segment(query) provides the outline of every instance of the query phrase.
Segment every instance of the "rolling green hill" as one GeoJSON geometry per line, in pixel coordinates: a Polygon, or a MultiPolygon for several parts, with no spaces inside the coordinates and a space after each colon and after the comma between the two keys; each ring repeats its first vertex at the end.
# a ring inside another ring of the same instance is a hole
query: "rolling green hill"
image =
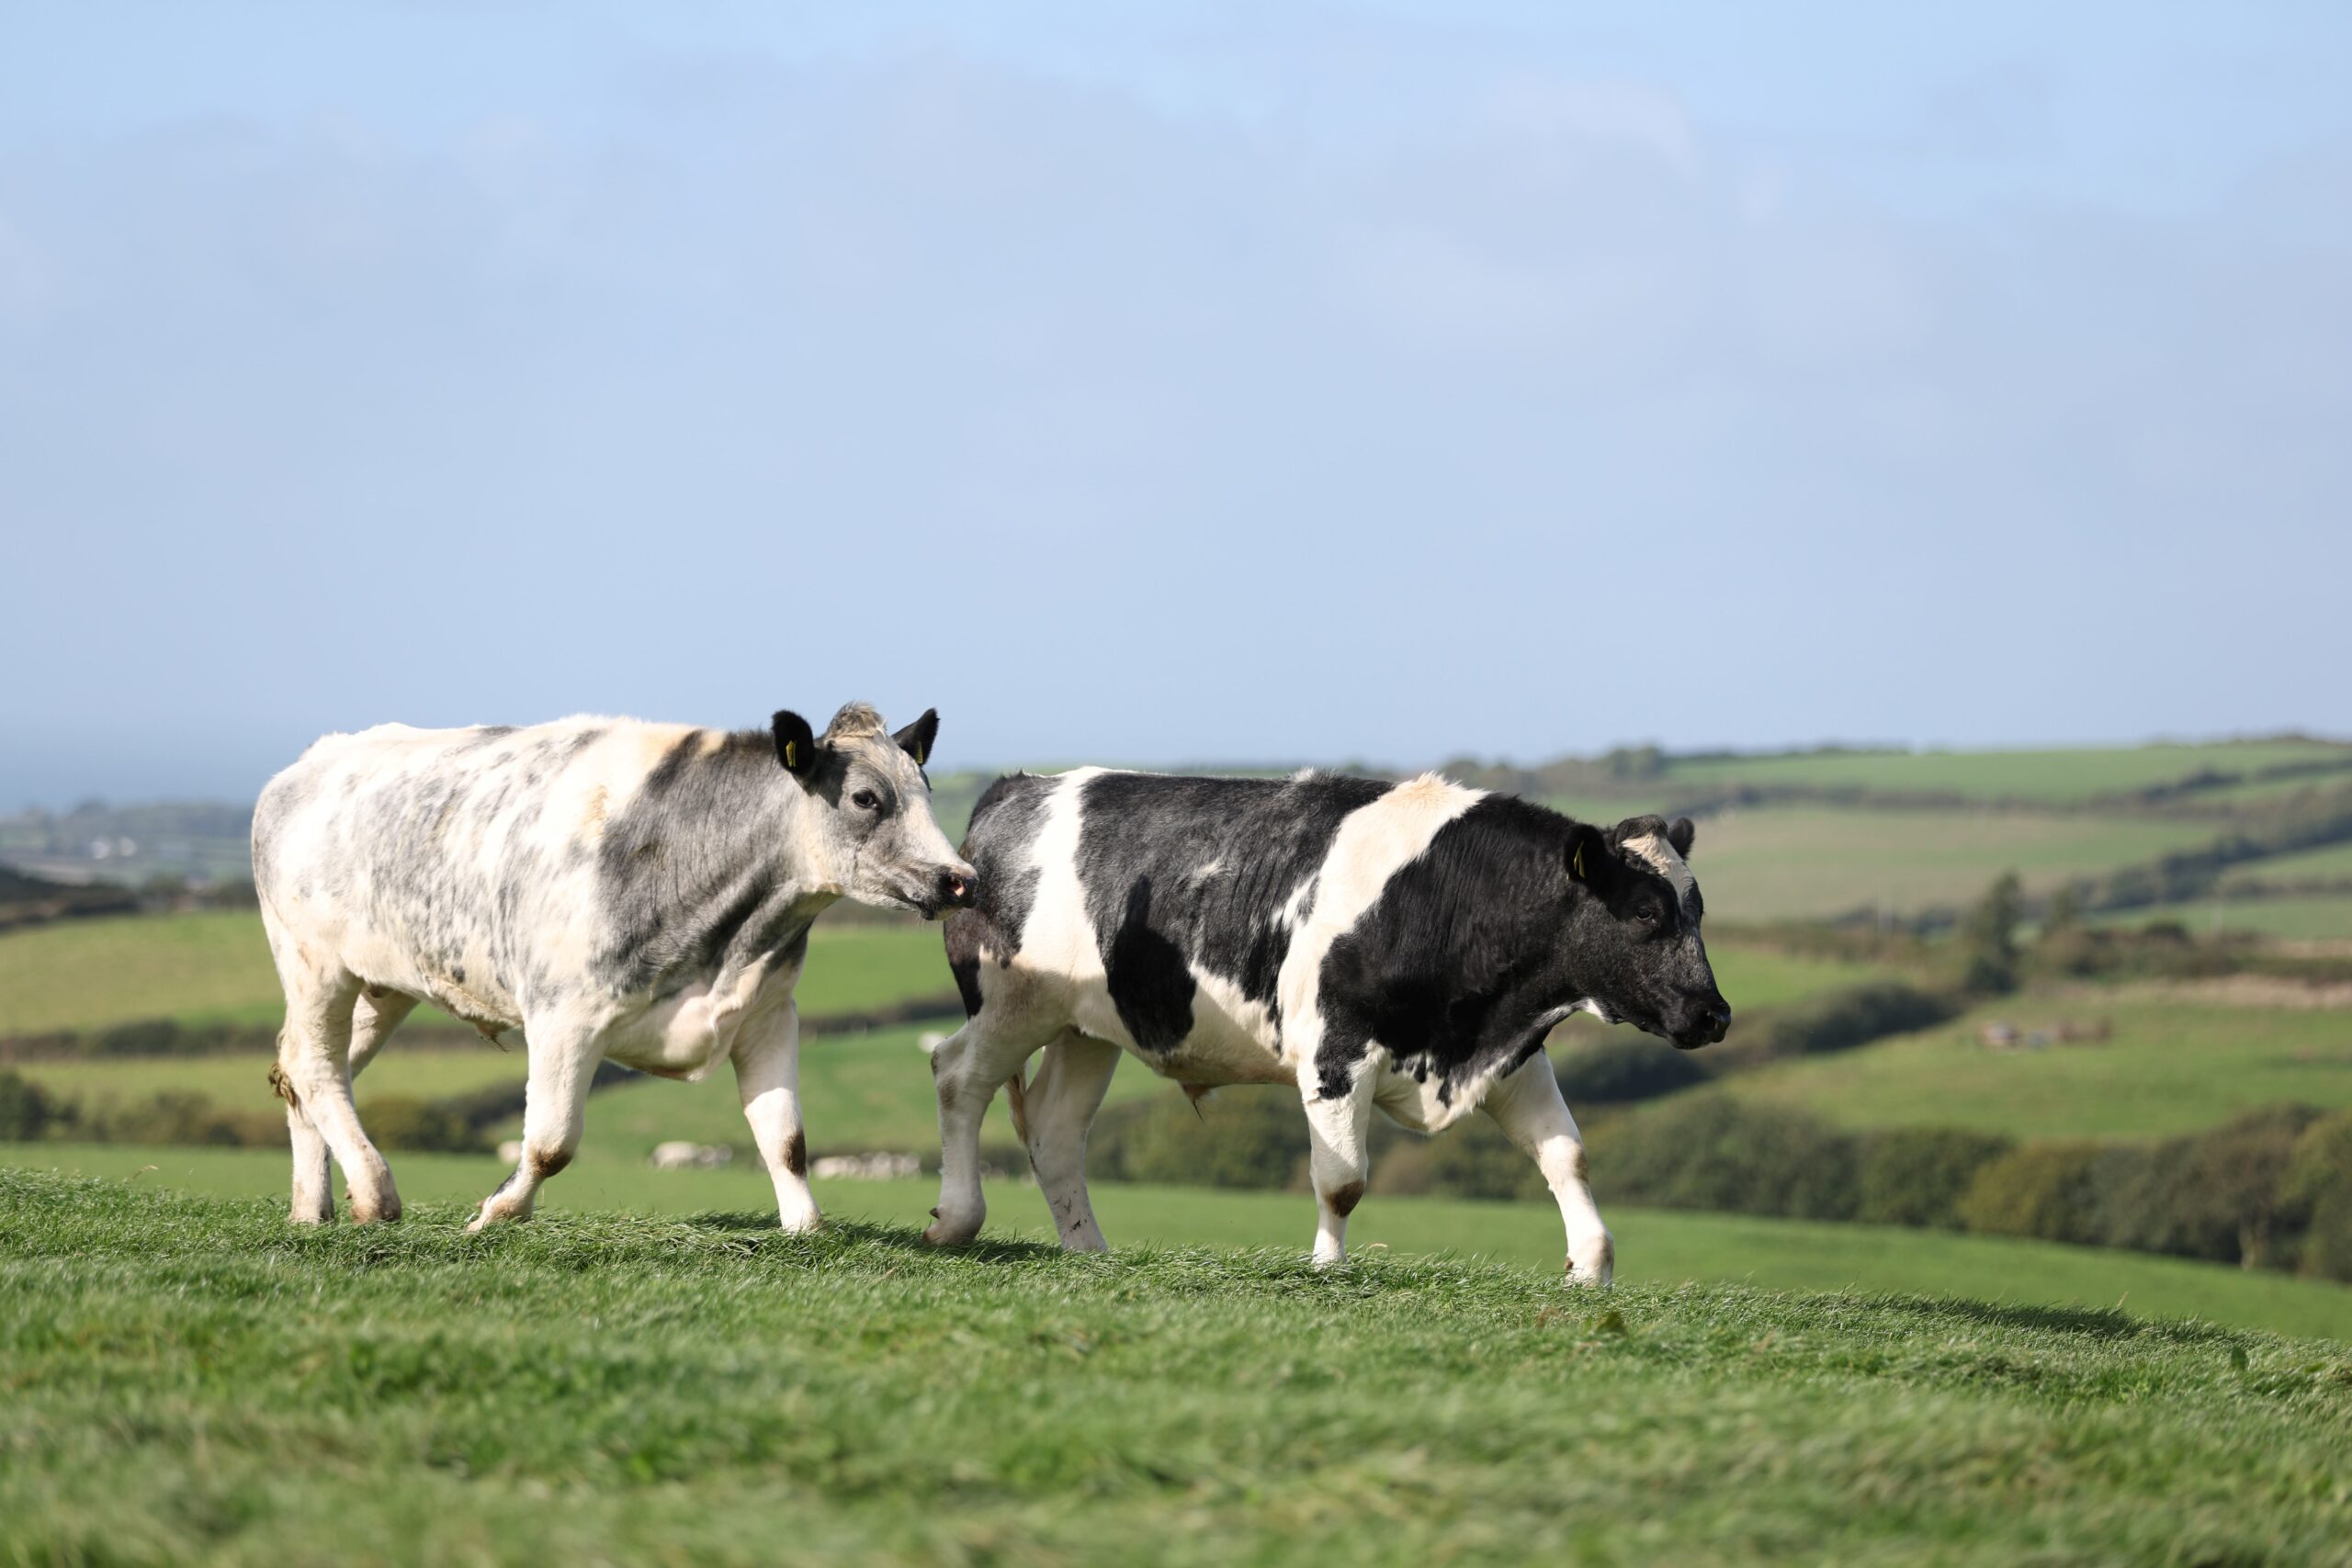
{"type": "MultiPolygon", "coordinates": [[[[59,1031],[89,1031],[139,1020],[168,1018],[187,1023],[224,1021],[274,1027],[284,1007],[257,914],[220,911],[65,922],[0,935],[0,1037],[59,1031]]],[[[872,1010],[921,997],[953,998],[936,926],[820,924],[811,933],[810,957],[797,997],[803,1012],[813,1016],[872,1010]]],[[[406,1028],[462,1028],[429,1008],[414,1015],[406,1028]]]]}
{"type": "Polygon", "coordinates": [[[2206,773],[2249,773],[2282,764],[2311,761],[2352,762],[2352,748],[2329,742],[2291,740],[2160,745],[2126,748],[1988,751],[1875,751],[1793,753],[1748,757],[1678,760],[1668,762],[1664,778],[1674,788],[1786,785],[1857,789],[1893,795],[1950,793],[1984,800],[2030,800],[2062,806],[2181,781],[2206,773]]]}
{"type": "Polygon", "coordinates": [[[2005,871],[2018,872],[2030,891],[2050,891],[2071,878],[2104,873],[2208,842],[2214,835],[2211,823],[2142,818],[2104,818],[2003,811],[1874,810],[1808,806],[1744,808],[1710,818],[1702,826],[1692,859],[1712,917],[1726,921],[1832,917],[1873,908],[1892,913],[1966,904],[2005,871]]]}
{"type": "Polygon", "coordinates": [[[179,1197],[0,1170],[0,1551],[20,1562],[558,1561],[971,1562],[2278,1562],[2336,1559],[2352,1533],[2352,1356],[2342,1343],[1930,1293],[1797,1295],[1747,1286],[1623,1285],[1604,1299],[1566,1291],[1545,1271],[1386,1253],[1319,1275],[1284,1250],[1191,1247],[1080,1259],[1014,1243],[934,1255],[901,1224],[837,1224],[817,1237],[784,1237],[744,1213],[678,1219],[570,1214],[468,1238],[450,1207],[389,1227],[291,1234],[270,1203],[179,1197]]]}
{"type": "Polygon", "coordinates": [[[2233,1006],[2085,991],[2058,996],[2011,998],[1978,1008],[1952,1024],[1837,1054],[1784,1062],[1727,1078],[1717,1092],[1781,1104],[1850,1127],[1956,1126],[2023,1137],[2145,1137],[2199,1130],[2262,1104],[2293,1100],[2324,1107],[2352,1105],[2352,1014],[2340,1010],[2233,1006]],[[1996,1020],[2024,1030],[2106,1022],[2112,1032],[2107,1041],[2054,1043],[2039,1050],[1995,1050],[1980,1043],[1979,1028],[1996,1020]]]}

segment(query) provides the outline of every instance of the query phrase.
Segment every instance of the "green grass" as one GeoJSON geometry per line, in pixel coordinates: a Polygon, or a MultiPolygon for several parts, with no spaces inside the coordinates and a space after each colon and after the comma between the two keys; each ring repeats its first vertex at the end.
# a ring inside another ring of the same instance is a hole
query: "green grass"
{"type": "Polygon", "coordinates": [[[1708,953],[1719,987],[1737,1011],[1781,1007],[1827,992],[1888,977],[1895,972],[1883,965],[1807,956],[1710,940],[1708,953]]]}
{"type": "MultiPolygon", "coordinates": [[[[856,1033],[813,1034],[804,1042],[801,1070],[812,1151],[817,1154],[878,1148],[915,1151],[936,1146],[934,1107],[928,1065],[917,1043],[923,1028],[911,1026],[856,1033]]],[[[272,1109],[266,1055],[240,1053],[220,1055],[29,1062],[14,1068],[53,1092],[93,1101],[134,1101],[167,1089],[200,1094],[226,1109],[272,1109]]],[[[649,1080],[601,1090],[591,1103],[590,1126],[600,1136],[641,1156],[658,1142],[682,1138],[715,1144],[748,1143],[732,1072],[723,1066],[699,1084],[649,1080]]],[[[523,1080],[526,1071],[524,1051],[469,1043],[452,1047],[428,1046],[397,1036],[356,1083],[360,1104],[380,1098],[436,1099],[523,1080]]],[[[1873,966],[1793,956],[1755,948],[1723,946],[1713,953],[1720,982],[1740,1009],[1773,1006],[1875,976],[1873,966]]],[[[1139,1064],[1124,1063],[1112,1082],[1111,1103],[1171,1090],[1139,1064]]],[[[841,932],[820,953],[838,980],[843,959],[858,958],[868,931],[841,932]]],[[[907,945],[898,933],[881,932],[890,938],[866,973],[887,979],[907,945]]],[[[813,963],[807,987],[818,984],[813,963]]]]}
{"type": "MultiPolygon", "coordinates": [[[[199,913],[66,921],[0,936],[0,1036],[95,1030],[138,1020],[170,1018],[187,1023],[277,1024],[284,1005],[257,913],[212,910],[199,913]]],[[[808,963],[797,995],[801,1010],[811,1015],[870,1010],[918,998],[952,998],[953,989],[936,926],[854,926],[820,923],[812,932],[808,963]]],[[[462,1028],[428,1007],[415,1013],[407,1027],[462,1028]]]]}
{"type": "Polygon", "coordinates": [[[2352,940],[2352,896],[2319,896],[2252,898],[2205,899],[2108,913],[2094,917],[2096,923],[2138,926],[2160,920],[2177,922],[2195,932],[2239,931],[2293,940],[2338,941],[2352,940]]]}
{"type": "Polygon", "coordinates": [[[2352,840],[2300,852],[2267,859],[2235,868],[2222,879],[2224,886],[2252,883],[2280,885],[2312,882],[2352,882],[2352,840]]]}
{"type": "Polygon", "coordinates": [[[1953,793],[1984,800],[2009,799],[2075,805],[2098,795],[2137,790],[2182,779],[2206,770],[2245,773],[2287,762],[2346,757],[2346,747],[2311,742],[2254,742],[2018,751],[1883,753],[1839,755],[1790,755],[1672,763],[1666,777],[1672,785],[1777,784],[1853,788],[1889,793],[1953,793]]]}
{"type": "Polygon", "coordinates": [[[1094,1260],[1009,1242],[938,1256],[899,1224],[837,1224],[814,1238],[783,1237],[749,1212],[680,1219],[573,1214],[467,1238],[455,1208],[423,1210],[400,1226],[294,1234],[273,1207],[0,1171],[0,1555],[19,1562],[1355,1562],[2323,1561],[2352,1539],[2352,1370],[2346,1346],[2093,1310],[2002,1307],[1936,1293],[1796,1295],[1743,1286],[1624,1285],[1604,1299],[1565,1291],[1549,1271],[1373,1252],[1344,1271],[1311,1272],[1295,1249],[1145,1248],[1094,1260]]]}
{"type": "Polygon", "coordinates": [[[2003,872],[2015,869],[2031,889],[2050,888],[2074,876],[2102,873],[2211,840],[2211,823],[1985,811],[1871,811],[1819,807],[1773,807],[1736,811],[1702,823],[1692,861],[1712,915],[1728,921],[1833,916],[1869,907],[1896,911],[1963,904],[1977,897],[2003,872]]]}
{"type": "MultiPolygon", "coordinates": [[[[266,1055],[238,1053],[173,1057],[76,1059],[17,1063],[10,1068],[54,1093],[92,1100],[134,1101],[165,1090],[198,1094],[224,1108],[248,1111],[272,1108],[277,1101],[266,1080],[275,1058],[266,1055]]],[[[356,1097],[363,1108],[372,1100],[389,1098],[432,1100],[464,1094],[500,1084],[521,1084],[527,1073],[522,1050],[501,1051],[488,1044],[403,1049],[397,1038],[356,1082],[356,1097]]]]}
{"type": "Polygon", "coordinates": [[[2086,992],[2058,998],[2018,998],[1982,1008],[1949,1025],[1843,1053],[1792,1061],[1727,1078],[1721,1092],[1781,1104],[1851,1127],[1957,1126],[2028,1137],[2143,1137],[2199,1130],[2255,1106],[2292,1100],[2326,1107],[2352,1105],[2352,1018],[2339,1010],[2276,1009],[2131,999],[2086,992]],[[1978,1026],[1998,1018],[2026,1029],[2067,1021],[2087,1025],[2104,1017],[2113,1027],[2109,1042],[2053,1045],[2038,1051],[1994,1051],[1978,1043],[1978,1026]]]}
{"type": "Polygon", "coordinates": [[[257,913],[213,911],[167,916],[114,918],[52,923],[0,936],[0,1036],[97,1028],[135,1020],[169,1017],[184,1021],[273,1024],[282,1016],[283,1003],[257,913]]]}

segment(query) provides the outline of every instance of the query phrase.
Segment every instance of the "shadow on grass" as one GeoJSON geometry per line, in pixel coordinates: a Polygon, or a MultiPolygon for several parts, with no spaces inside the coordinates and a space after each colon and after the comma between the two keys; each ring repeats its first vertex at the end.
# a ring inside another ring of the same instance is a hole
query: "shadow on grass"
{"type": "Polygon", "coordinates": [[[2067,1333],[2098,1339],[2112,1340],[2146,1337],[2180,1344],[2232,1343],[2243,1337],[2223,1327],[2200,1322],[2155,1320],[2135,1317],[2120,1310],[1991,1303],[1954,1297],[1887,1296],[1881,1300],[1893,1310],[1990,1326],[2067,1333]]]}
{"type": "MultiPolygon", "coordinates": [[[[985,1235],[959,1247],[937,1247],[922,1240],[921,1232],[914,1227],[827,1216],[820,1235],[840,1240],[909,1252],[922,1257],[957,1257],[982,1262],[1036,1262],[1068,1256],[1058,1247],[1027,1240],[992,1238],[985,1235]]],[[[716,1212],[680,1216],[677,1222],[698,1229],[732,1234],[748,1233],[763,1235],[781,1235],[773,1213],[716,1212]]]]}

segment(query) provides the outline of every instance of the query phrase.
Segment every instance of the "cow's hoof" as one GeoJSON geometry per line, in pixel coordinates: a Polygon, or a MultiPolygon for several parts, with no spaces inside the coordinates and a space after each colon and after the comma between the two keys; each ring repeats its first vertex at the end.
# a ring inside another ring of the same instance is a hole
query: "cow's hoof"
{"type": "Polygon", "coordinates": [[[927,1244],[936,1247],[959,1247],[971,1243],[981,1228],[984,1216],[973,1216],[967,1221],[960,1217],[951,1219],[939,1216],[938,1210],[933,1210],[934,1223],[922,1233],[922,1238],[927,1244]]]}
{"type": "Polygon", "coordinates": [[[779,1228],[785,1235],[805,1235],[816,1233],[822,1228],[822,1215],[813,1208],[802,1213],[780,1214],[779,1228]]]}

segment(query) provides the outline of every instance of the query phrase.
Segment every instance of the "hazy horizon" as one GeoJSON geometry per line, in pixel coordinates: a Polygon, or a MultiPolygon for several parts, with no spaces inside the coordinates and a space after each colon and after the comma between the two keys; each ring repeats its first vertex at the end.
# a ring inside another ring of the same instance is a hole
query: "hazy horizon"
{"type": "Polygon", "coordinates": [[[781,8],[450,7],[382,2],[341,8],[96,4],[18,16],[0,63],[0,503],[11,590],[0,626],[0,803],[243,797],[320,733],[379,723],[529,722],[588,709],[739,726],[861,696],[899,719],[937,705],[945,767],[1033,760],[1542,759],[1628,743],[1756,750],[1819,738],[1975,749],[2351,728],[2341,609],[2352,539],[2352,97],[2340,91],[2352,10],[2312,5],[1889,12],[1858,4],[1630,14],[1517,4],[781,8]]]}

